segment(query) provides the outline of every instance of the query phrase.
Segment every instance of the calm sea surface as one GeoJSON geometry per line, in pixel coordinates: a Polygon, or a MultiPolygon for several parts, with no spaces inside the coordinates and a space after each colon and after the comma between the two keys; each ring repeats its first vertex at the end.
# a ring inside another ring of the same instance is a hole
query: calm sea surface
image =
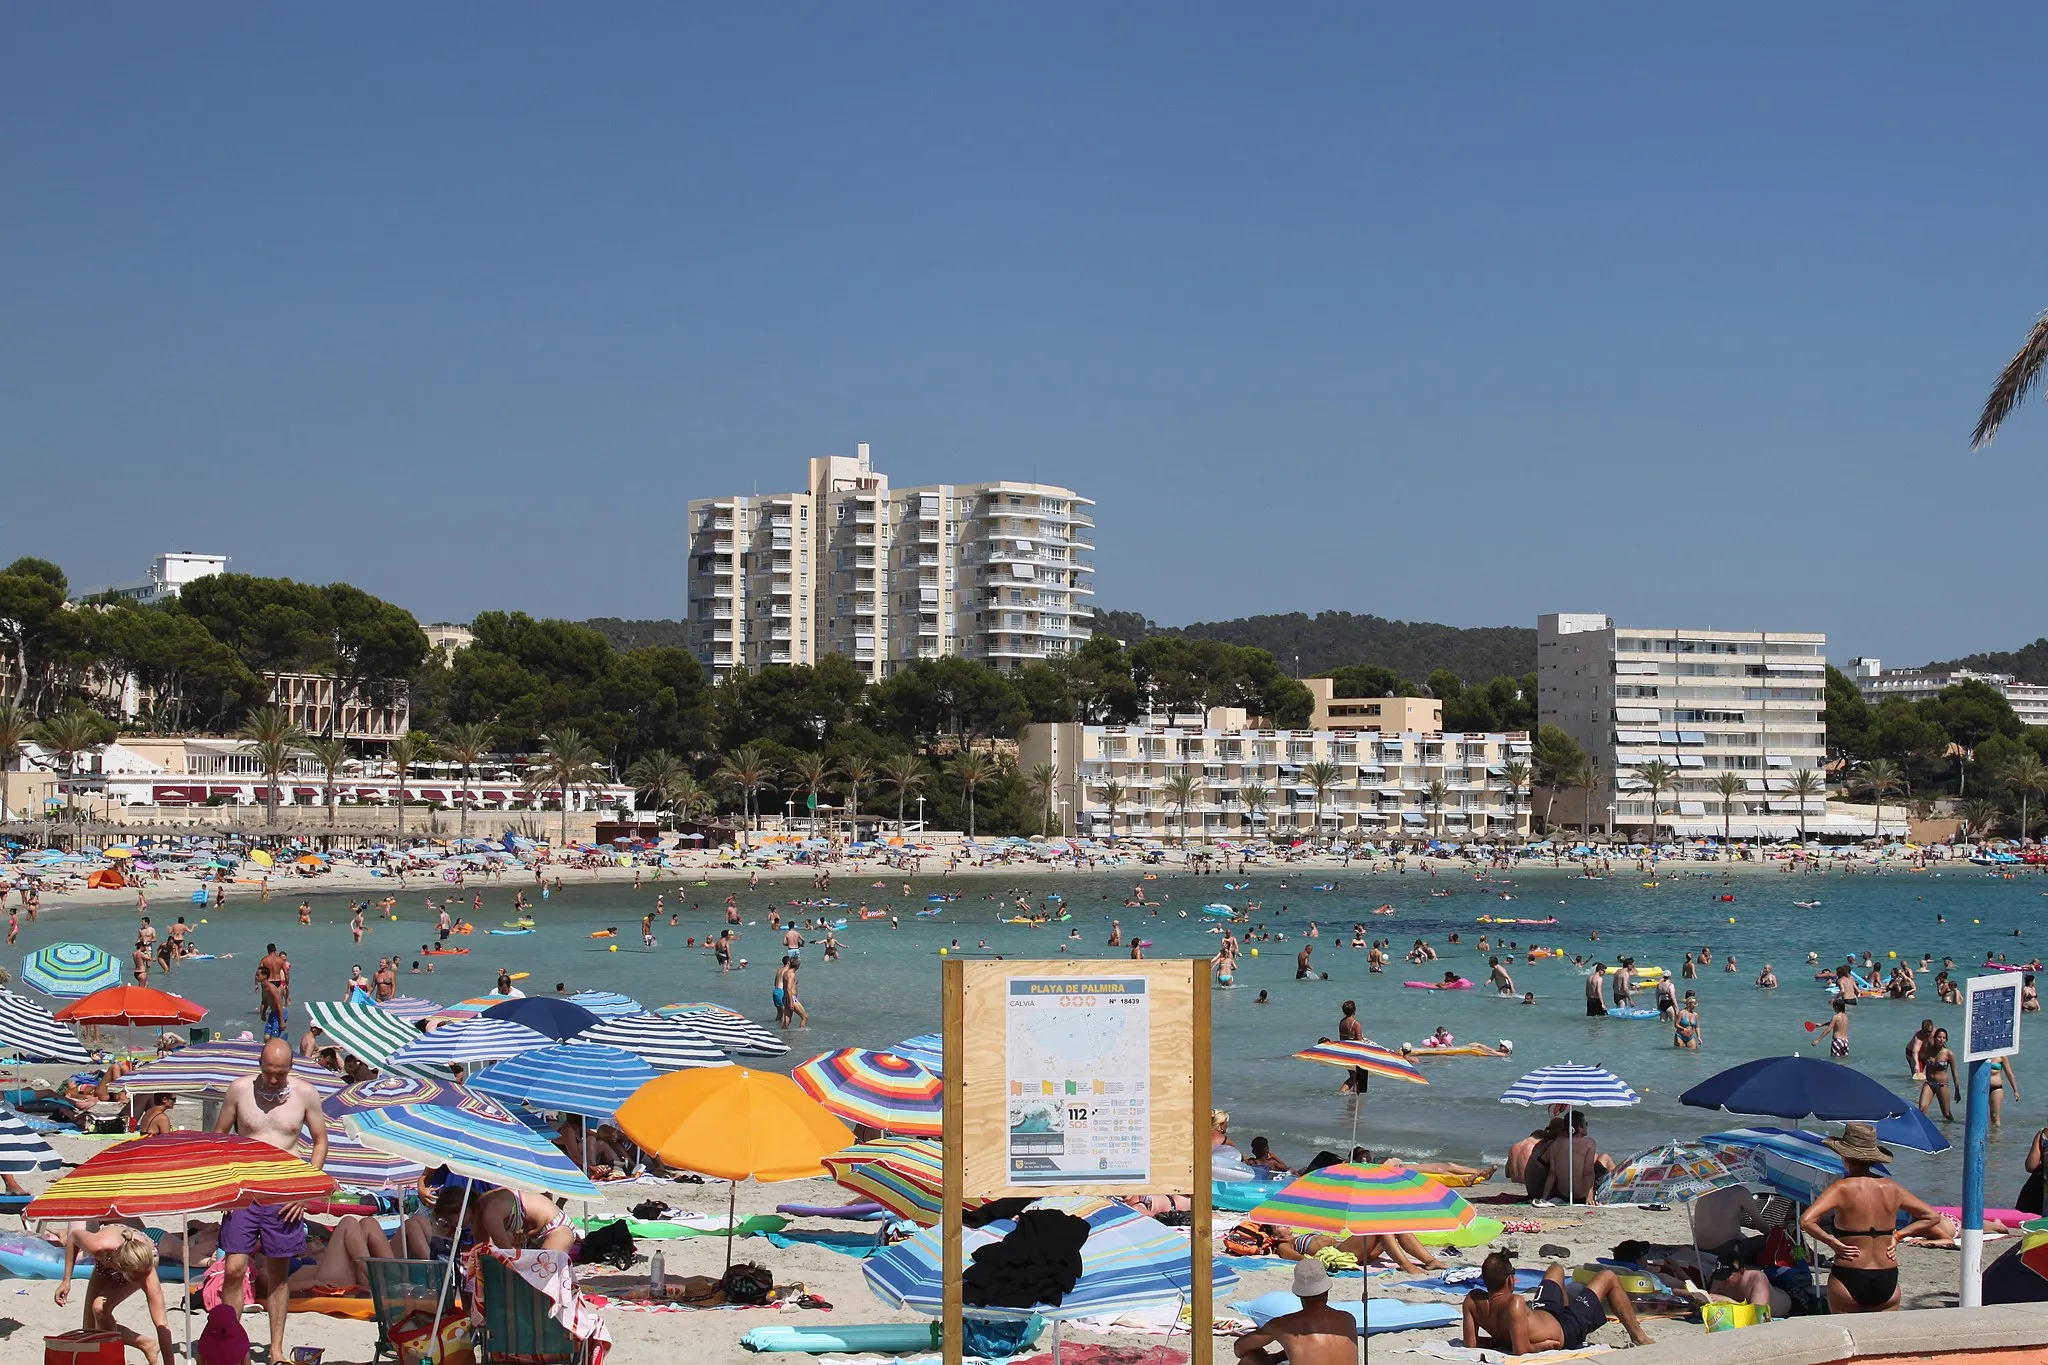
{"type": "MultiPolygon", "coordinates": [[[[489,938],[480,929],[507,921],[516,880],[481,887],[485,904],[467,957],[438,957],[434,974],[400,975],[401,991],[448,1002],[484,992],[500,966],[532,974],[521,986],[617,989],[650,1004],[712,999],[768,1021],[770,973],[778,952],[767,914],[854,916],[860,904],[893,906],[901,919],[849,923],[842,962],[824,964],[816,946],[806,951],[802,993],[813,1022],[778,1068],[834,1046],[882,1046],[938,1025],[938,949],[958,940],[964,952],[1027,957],[1127,955],[1104,946],[1112,916],[1157,956],[1211,955],[1217,939],[1202,904],[1260,902],[1257,923],[1274,935],[1215,998],[1214,1087],[1241,1140],[1263,1131],[1293,1160],[1349,1142],[1355,1115],[1333,1069],[1291,1060],[1289,1053],[1337,1030],[1340,1001],[1356,998],[1369,1035],[1385,1045],[1417,1040],[1441,1023],[1461,1041],[1513,1039],[1513,1060],[1449,1059],[1428,1065],[1428,1087],[1376,1081],[1357,1124],[1361,1142],[1402,1155],[1495,1161],[1538,1117],[1497,1098],[1525,1070],[1566,1059],[1607,1066],[1643,1094],[1641,1106],[1592,1115],[1602,1147],[1621,1156],[1671,1137],[1739,1125],[1744,1119],[1680,1107],[1679,1092],[1723,1067],[1767,1053],[1807,1048],[1829,1005],[1806,954],[1832,965],[1849,953],[1977,964],[1994,951],[2022,961],[2047,944],[2048,877],[2001,878],[1964,865],[1939,872],[1806,876],[1666,870],[1655,889],[1627,871],[1599,881],[1545,868],[1476,879],[1468,873],[1250,872],[1250,890],[1224,891],[1226,877],[1164,872],[1141,886],[1159,909],[1124,908],[1137,872],[1020,878],[1006,905],[995,901],[1011,884],[978,876],[934,917],[916,917],[939,882],[834,878],[831,899],[852,903],[845,911],[790,907],[817,895],[801,871],[741,894],[747,971],[721,975],[702,943],[720,927],[726,884],[573,885],[540,904],[536,934],[489,938]],[[1514,981],[1539,1000],[1532,1008],[1485,991],[1427,993],[1402,987],[1454,969],[1484,984],[1478,936],[1504,934],[1526,948],[1541,945],[1679,970],[1685,952],[1711,945],[1716,961],[1688,983],[1702,998],[1703,1049],[1679,1052],[1661,1022],[1584,1018],[1582,969],[1516,955],[1514,981]],[[1007,925],[1019,891],[1034,904],[1057,890],[1073,909],[1067,925],[1007,925]],[[1394,965],[1370,976],[1349,927],[1393,940],[1394,965]],[[637,922],[661,894],[682,923],[660,926],[655,950],[640,947],[637,922]],[[1313,963],[1329,980],[1296,981],[1294,960],[1311,920],[1322,925],[1313,963]],[[1417,969],[1399,959],[1416,937],[1435,944],[1443,960],[1417,969]],[[1555,914],[1557,926],[1515,928],[1475,924],[1482,914],[1539,919],[1555,914]],[[1764,992],[1752,983],[1765,961],[1775,965],[1782,987],[1764,992]],[[587,934],[616,924],[616,953],[587,934]]],[[[166,888],[151,896],[159,929],[181,912],[197,923],[201,948],[236,957],[186,965],[163,984],[212,1008],[208,1024],[230,1035],[255,1023],[252,971],[268,940],[290,952],[297,999],[339,998],[351,964],[397,952],[409,968],[431,930],[418,880],[359,949],[349,943],[347,895],[313,895],[313,926],[296,924],[297,896],[280,891],[267,905],[241,887],[223,910],[205,911],[166,888]]],[[[1853,1010],[1852,1062],[1911,1098],[1902,1049],[1922,1016],[1960,1030],[1957,1010],[1935,1004],[1929,976],[1916,1002],[1864,1001],[1853,1010]]],[[[2048,1117],[2048,1071],[2030,1064],[2048,1045],[2046,1035],[2016,1061],[2022,1093],[1992,1145],[1988,1203],[2003,1206],[2018,1191],[2027,1142],[2048,1117]]],[[[58,906],[22,931],[19,952],[66,938],[95,942],[127,959],[136,917],[133,908],[58,906]]],[[[1940,1203],[1960,1197],[1960,1153],[1902,1159],[1900,1173],[1940,1203]]]]}

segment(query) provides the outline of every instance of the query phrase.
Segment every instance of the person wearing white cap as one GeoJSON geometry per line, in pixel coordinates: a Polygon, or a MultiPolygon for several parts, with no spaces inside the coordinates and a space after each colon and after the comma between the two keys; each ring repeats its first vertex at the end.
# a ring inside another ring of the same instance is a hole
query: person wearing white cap
{"type": "Polygon", "coordinates": [[[1348,1365],[1357,1358],[1359,1323],[1350,1313],[1328,1306],[1331,1279],[1328,1269],[1319,1259],[1305,1259],[1295,1265],[1291,1289],[1302,1305],[1299,1310],[1270,1319],[1262,1329],[1236,1339],[1235,1356],[1242,1362],[1288,1362],[1292,1365],[1348,1365]]]}

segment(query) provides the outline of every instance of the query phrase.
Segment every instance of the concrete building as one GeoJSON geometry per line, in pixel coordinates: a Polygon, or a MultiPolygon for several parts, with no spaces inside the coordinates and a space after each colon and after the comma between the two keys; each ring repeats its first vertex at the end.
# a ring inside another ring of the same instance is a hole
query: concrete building
{"type": "MultiPolygon", "coordinates": [[[[1599,766],[1604,786],[1595,800],[1594,825],[1604,805],[1607,830],[1647,834],[1652,828],[1684,837],[1719,837],[1723,827],[1721,799],[1709,785],[1723,772],[1740,774],[1744,792],[1733,804],[1729,830],[1736,838],[1796,838],[1803,812],[1791,789],[1795,771],[1825,771],[1825,635],[1818,633],[1620,627],[1603,614],[1555,613],[1538,617],[1538,719],[1568,732],[1599,766]],[[1677,788],[1663,791],[1653,817],[1649,790],[1634,769],[1659,759],[1678,772],[1677,788]]],[[[1804,798],[1807,832],[1834,833],[1821,795],[1804,798]]],[[[1569,822],[1580,802],[1560,801],[1556,814],[1569,822]]]]}
{"type": "Polygon", "coordinates": [[[854,455],[810,459],[804,493],[691,500],[689,505],[690,551],[688,606],[692,650],[715,677],[768,664],[809,664],[825,653],[841,654],[877,680],[914,661],[952,655],[975,658],[1007,671],[1075,649],[1088,635],[1086,598],[1092,594],[1090,501],[1063,487],[1006,481],[893,488],[863,442],[854,455]]]}
{"type": "Polygon", "coordinates": [[[1189,837],[1311,837],[1320,812],[1322,837],[1373,840],[1402,837],[1489,840],[1526,836],[1529,826],[1528,790],[1509,787],[1508,764],[1530,762],[1531,744],[1525,733],[1468,734],[1406,731],[1251,729],[1239,708],[1214,708],[1199,725],[1171,723],[1157,716],[1135,725],[1038,724],[1027,727],[1018,747],[1021,771],[1049,762],[1060,772],[1053,803],[1063,828],[1072,833],[1165,839],[1182,831],[1181,809],[1168,793],[1183,774],[1199,784],[1185,810],[1189,837]],[[1330,778],[1319,795],[1313,781],[1315,764],[1329,764],[1330,778]],[[1121,791],[1113,823],[1105,790],[1112,781],[1121,791]]]}
{"type": "Polygon", "coordinates": [[[1376,730],[1394,733],[1414,732],[1430,733],[1442,730],[1443,708],[1441,699],[1426,697],[1340,698],[1334,696],[1334,681],[1326,676],[1301,680],[1315,699],[1310,728],[1314,730],[1376,730]]]}
{"type": "Polygon", "coordinates": [[[1884,669],[1878,657],[1851,658],[1845,670],[1866,700],[1874,704],[1893,695],[1914,702],[1933,698],[1948,687],[1968,680],[1986,683],[2006,699],[2022,723],[2031,726],[2048,726],[2048,686],[2022,682],[2009,674],[1979,672],[1961,669],[1931,671],[1911,669],[1884,669]]]}
{"type": "Polygon", "coordinates": [[[177,597],[184,584],[227,571],[228,556],[190,552],[164,552],[153,560],[142,580],[87,589],[74,594],[77,600],[110,593],[147,606],[177,597]]]}
{"type": "Polygon", "coordinates": [[[428,640],[430,648],[440,651],[445,666],[452,667],[455,652],[474,643],[474,635],[470,628],[464,625],[444,622],[424,625],[422,629],[428,640]]]}

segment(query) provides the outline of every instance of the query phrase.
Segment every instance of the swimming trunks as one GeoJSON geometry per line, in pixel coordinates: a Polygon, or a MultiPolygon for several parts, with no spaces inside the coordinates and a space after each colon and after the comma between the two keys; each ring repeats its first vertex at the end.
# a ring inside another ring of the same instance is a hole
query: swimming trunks
{"type": "Polygon", "coordinates": [[[785,1001],[785,992],[780,988],[774,988],[771,992],[771,1001],[777,1010],[783,1008],[785,1001]]]}
{"type": "Polygon", "coordinates": [[[1846,1059],[1849,1055],[1849,1045],[1846,1039],[1837,1035],[1830,1037],[1829,1044],[1830,1056],[1836,1059],[1846,1059]]]}
{"type": "Polygon", "coordinates": [[[1587,1337],[1606,1324],[1606,1311],[1598,1296],[1585,1286],[1575,1284],[1567,1286],[1546,1278],[1530,1295],[1530,1305],[1533,1309],[1547,1313],[1558,1321],[1564,1338],[1563,1350],[1576,1350],[1583,1346],[1587,1337]]]}

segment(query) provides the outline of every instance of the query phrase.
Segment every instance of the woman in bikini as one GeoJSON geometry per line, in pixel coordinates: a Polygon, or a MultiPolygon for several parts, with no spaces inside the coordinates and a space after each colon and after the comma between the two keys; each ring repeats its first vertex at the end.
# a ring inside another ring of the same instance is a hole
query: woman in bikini
{"type": "Polygon", "coordinates": [[[1945,1121],[1953,1121],[1952,1100],[1961,1098],[1955,1071],[1955,1058],[1949,1046],[1947,1029],[1937,1029],[1922,1053],[1922,1080],[1916,1103],[1924,1115],[1937,1100],[1945,1121]]]}
{"type": "Polygon", "coordinates": [[[1824,1139],[1825,1144],[1844,1160],[1848,1174],[1831,1185],[1808,1209],[1800,1223],[1807,1235],[1836,1253],[1828,1290],[1830,1310],[1836,1314],[1895,1311],[1900,1301],[1896,1247],[1901,1239],[1931,1235],[1941,1224],[1940,1216],[1917,1196],[1893,1180],[1872,1175],[1871,1166],[1892,1160],[1892,1152],[1878,1143],[1874,1124],[1848,1123],[1840,1137],[1824,1139]],[[1914,1221],[1898,1229],[1897,1214],[1904,1209],[1914,1221]],[[1821,1225],[1832,1216],[1833,1232],[1821,1225]]]}
{"type": "Polygon", "coordinates": [[[500,1249],[539,1249],[566,1252],[573,1248],[581,1234],[569,1221],[563,1208],[544,1196],[500,1188],[492,1191],[473,1203],[473,1216],[478,1235],[500,1249]]]}
{"type": "Polygon", "coordinates": [[[92,1268],[87,1286],[83,1323],[85,1330],[115,1333],[129,1346],[141,1352],[150,1365],[169,1365],[174,1351],[157,1264],[157,1248],[137,1227],[116,1223],[74,1223],[67,1229],[63,1243],[63,1270],[54,1298],[60,1308],[68,1303],[75,1263],[82,1254],[91,1260],[92,1268]],[[115,1307],[141,1290],[155,1331],[153,1341],[126,1328],[113,1317],[115,1307]]]}

